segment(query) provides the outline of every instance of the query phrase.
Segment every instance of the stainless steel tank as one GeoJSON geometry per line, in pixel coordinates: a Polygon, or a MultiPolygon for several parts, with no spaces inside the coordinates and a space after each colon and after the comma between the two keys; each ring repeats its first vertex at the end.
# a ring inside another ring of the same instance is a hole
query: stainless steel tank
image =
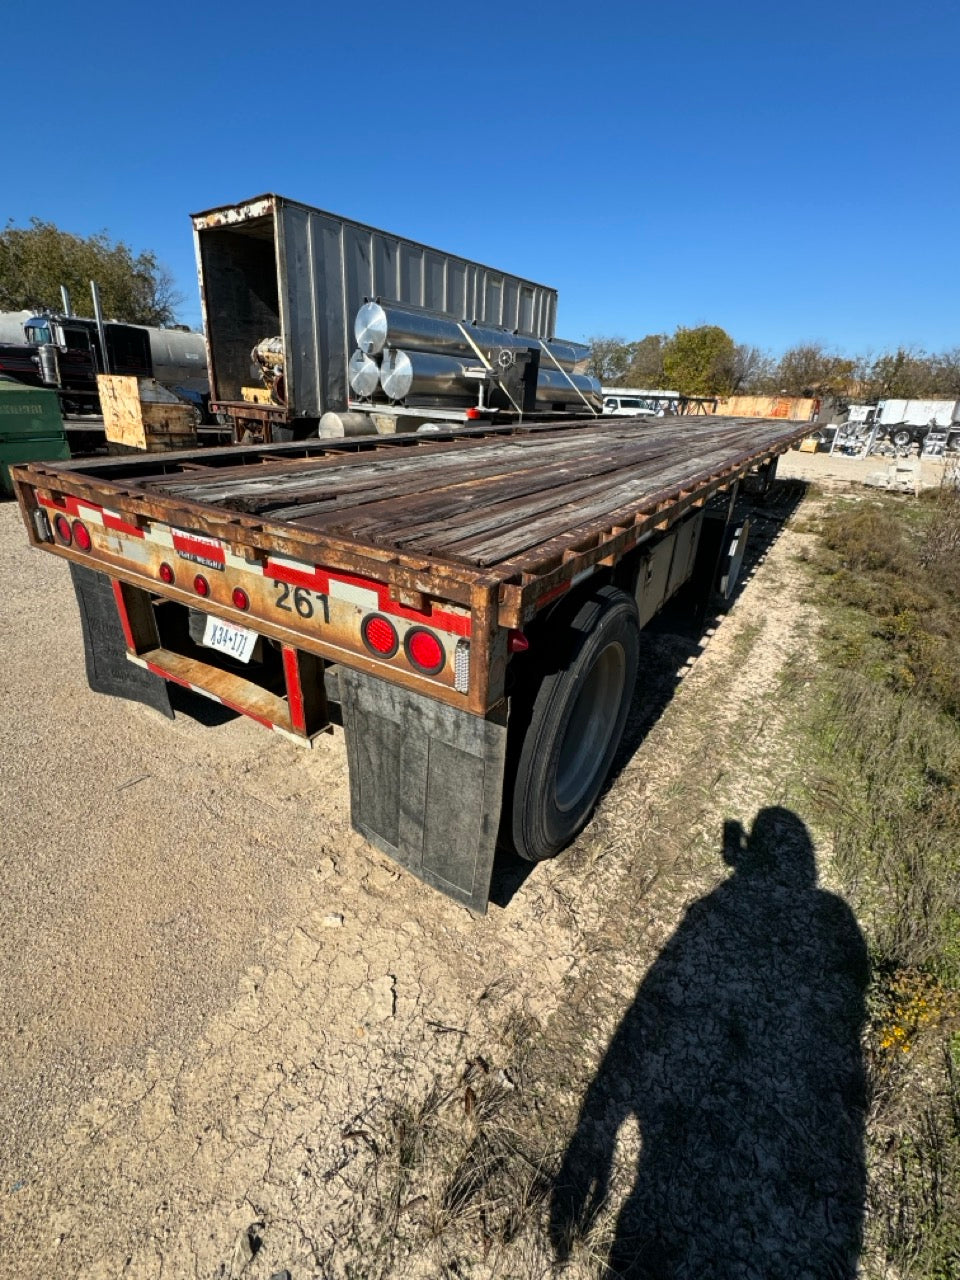
{"type": "Polygon", "coordinates": [[[380,369],[380,385],[390,401],[399,401],[411,396],[449,397],[462,401],[477,394],[478,380],[465,377],[465,368],[480,367],[479,362],[430,352],[396,350],[391,348],[385,351],[380,369]]]}
{"type": "Polygon", "coordinates": [[[567,402],[578,405],[584,405],[579,391],[594,408],[600,408],[601,393],[599,380],[587,375],[573,373],[567,376],[558,369],[545,369],[542,365],[539,372],[536,397],[538,402],[553,404],[567,402]]]}
{"type": "Polygon", "coordinates": [[[496,357],[500,350],[524,351],[533,348],[540,352],[541,365],[560,366],[571,370],[587,361],[590,354],[588,347],[563,340],[551,340],[543,344],[553,357],[547,355],[538,339],[489,326],[464,323],[462,329],[457,322],[424,312],[376,302],[367,302],[357,313],[354,329],[358,347],[369,355],[378,354],[387,347],[452,355],[475,355],[473,343],[492,364],[496,364],[496,357]]]}
{"type": "Polygon", "coordinates": [[[366,413],[346,411],[328,411],[320,417],[317,434],[321,437],[335,438],[377,434],[376,427],[372,420],[366,413]]]}
{"type": "Polygon", "coordinates": [[[454,355],[462,354],[468,347],[456,321],[417,311],[392,306],[386,307],[376,302],[367,302],[357,313],[354,329],[358,347],[368,355],[380,354],[386,346],[454,355]]]}
{"type": "Polygon", "coordinates": [[[348,368],[348,376],[351,387],[354,393],[364,398],[372,396],[378,387],[380,379],[380,370],[376,361],[361,350],[356,350],[351,357],[348,368]]]}

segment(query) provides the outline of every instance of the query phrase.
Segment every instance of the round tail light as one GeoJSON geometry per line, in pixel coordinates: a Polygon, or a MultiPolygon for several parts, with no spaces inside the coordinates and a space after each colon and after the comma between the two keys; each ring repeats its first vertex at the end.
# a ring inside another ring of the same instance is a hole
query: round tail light
{"type": "Polygon", "coordinates": [[[54,526],[57,534],[61,541],[68,545],[72,542],[72,533],[69,522],[63,514],[57,514],[54,520],[54,526]]]}
{"type": "Polygon", "coordinates": [[[372,614],[364,618],[361,627],[361,634],[365,647],[376,656],[386,658],[394,657],[399,647],[399,639],[396,629],[390,620],[379,614],[372,614]]]}
{"type": "Polygon", "coordinates": [[[239,587],[235,587],[232,593],[232,600],[234,605],[237,609],[247,611],[250,606],[250,601],[246,591],[239,587]]]}
{"type": "Polygon", "coordinates": [[[434,676],[443,668],[445,661],[445,652],[439,639],[431,632],[422,628],[416,627],[409,630],[406,634],[404,643],[407,656],[412,665],[425,674],[434,676]]]}
{"type": "Polygon", "coordinates": [[[199,574],[195,576],[193,585],[197,594],[202,597],[207,597],[210,593],[210,586],[206,578],[199,574]]]}
{"type": "Polygon", "coordinates": [[[92,544],[91,536],[86,526],[80,520],[75,520],[73,524],[72,530],[75,543],[78,548],[83,551],[90,551],[92,544]]]}
{"type": "Polygon", "coordinates": [[[159,567],[158,573],[162,582],[168,585],[174,584],[175,579],[175,574],[171,565],[166,562],[162,562],[159,567]]]}

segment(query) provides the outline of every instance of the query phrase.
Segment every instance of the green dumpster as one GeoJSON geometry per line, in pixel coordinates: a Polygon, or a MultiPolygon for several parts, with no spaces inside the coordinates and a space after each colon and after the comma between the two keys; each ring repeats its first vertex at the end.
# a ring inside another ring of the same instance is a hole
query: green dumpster
{"type": "Polygon", "coordinates": [[[0,379],[0,495],[12,496],[13,491],[8,466],[22,462],[68,459],[70,455],[56,393],[51,390],[27,386],[11,380],[0,379]]]}

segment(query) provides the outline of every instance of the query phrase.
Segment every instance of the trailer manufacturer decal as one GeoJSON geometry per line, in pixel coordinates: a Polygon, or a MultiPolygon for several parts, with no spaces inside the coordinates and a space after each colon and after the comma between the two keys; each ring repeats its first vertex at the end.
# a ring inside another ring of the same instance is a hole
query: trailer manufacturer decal
{"type": "Polygon", "coordinates": [[[206,568],[219,571],[225,568],[225,549],[222,543],[217,539],[173,529],[172,536],[174,550],[182,558],[206,568]]]}

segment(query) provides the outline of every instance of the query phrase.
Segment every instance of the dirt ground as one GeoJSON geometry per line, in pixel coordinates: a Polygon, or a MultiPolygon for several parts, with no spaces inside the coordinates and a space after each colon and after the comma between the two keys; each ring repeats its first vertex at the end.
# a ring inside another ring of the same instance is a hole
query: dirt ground
{"type": "MultiPolygon", "coordinates": [[[[137,705],[93,695],[85,684],[79,626],[64,563],[28,549],[15,505],[0,507],[0,679],[4,732],[1,792],[4,844],[0,875],[0,978],[9,1013],[0,1023],[0,1277],[270,1277],[288,1268],[293,1279],[391,1274],[390,1263],[373,1266],[363,1209],[384,1117],[397,1101],[421,1098],[434,1080],[455,1078],[471,1055],[495,1069],[505,1053],[504,1026],[519,1012],[577,1061],[569,1101],[576,1115],[579,1076],[590,1077],[639,989],[690,909],[725,882],[723,820],[751,824],[759,810],[790,801],[797,765],[783,736],[777,681],[805,661],[817,619],[804,599],[794,558],[806,535],[786,527],[757,566],[733,609],[701,645],[667,629],[645,639],[645,671],[614,780],[586,831],[563,857],[525,872],[509,863],[498,870],[490,914],[480,919],[407,876],[350,830],[343,740],[337,733],[307,752],[243,719],[165,719],[137,705]],[[252,1225],[262,1246],[251,1261],[243,1246],[252,1225]]],[[[420,1274],[494,1275],[500,1263],[465,1238],[451,1245],[460,1269],[444,1271],[430,1254],[420,1274]]],[[[637,1137],[624,1131],[611,1157],[610,1196],[615,1209],[629,1194],[637,1137]]],[[[548,1275],[566,1247],[539,1238],[506,1274],[548,1275]]],[[[569,1274],[596,1274],[596,1255],[573,1246],[569,1274]]],[[[789,457],[810,471],[810,454],[789,457]]]]}
{"type": "Polygon", "coordinates": [[[863,485],[868,478],[879,473],[888,472],[893,465],[915,469],[918,488],[935,488],[941,484],[946,467],[954,468],[956,460],[953,454],[948,461],[930,458],[920,459],[914,453],[904,459],[879,454],[864,458],[821,452],[813,454],[802,453],[798,450],[790,450],[781,457],[778,467],[780,477],[805,479],[829,488],[863,485]]]}

